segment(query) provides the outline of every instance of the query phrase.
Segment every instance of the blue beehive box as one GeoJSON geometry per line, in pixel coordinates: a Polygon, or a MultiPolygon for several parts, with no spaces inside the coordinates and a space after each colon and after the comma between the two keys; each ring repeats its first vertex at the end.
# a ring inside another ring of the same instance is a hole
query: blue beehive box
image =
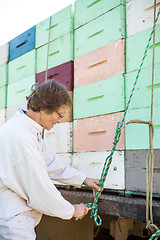
{"type": "Polygon", "coordinates": [[[9,61],[11,61],[16,58],[21,56],[22,55],[34,49],[35,47],[35,26],[31,28],[15,38],[9,42],[9,61]]]}

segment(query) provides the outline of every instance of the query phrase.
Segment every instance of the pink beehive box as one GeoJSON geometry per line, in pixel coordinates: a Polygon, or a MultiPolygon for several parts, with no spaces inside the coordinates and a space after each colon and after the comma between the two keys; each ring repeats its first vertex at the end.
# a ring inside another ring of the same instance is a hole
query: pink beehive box
{"type": "Polygon", "coordinates": [[[111,44],[95,50],[86,54],[75,59],[74,64],[74,87],[78,87],[111,77],[117,75],[121,74],[125,72],[125,41],[126,40],[122,39],[120,40],[115,42],[111,44]]]}
{"type": "MultiPolygon", "coordinates": [[[[115,134],[118,121],[121,121],[123,116],[123,112],[119,112],[119,113],[110,114],[98,116],[76,120],[74,120],[73,145],[74,143],[74,152],[87,151],[98,151],[111,150],[112,148],[115,134]]],[[[123,125],[121,133],[120,141],[117,145],[116,150],[124,150],[125,148],[125,134],[124,125],[123,125]]]]}

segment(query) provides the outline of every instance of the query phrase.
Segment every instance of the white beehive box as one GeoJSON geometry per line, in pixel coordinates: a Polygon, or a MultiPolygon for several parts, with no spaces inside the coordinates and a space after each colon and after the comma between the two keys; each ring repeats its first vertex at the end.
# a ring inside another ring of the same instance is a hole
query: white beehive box
{"type": "Polygon", "coordinates": [[[0,128],[5,122],[6,108],[2,108],[4,109],[0,109],[0,128]]]}

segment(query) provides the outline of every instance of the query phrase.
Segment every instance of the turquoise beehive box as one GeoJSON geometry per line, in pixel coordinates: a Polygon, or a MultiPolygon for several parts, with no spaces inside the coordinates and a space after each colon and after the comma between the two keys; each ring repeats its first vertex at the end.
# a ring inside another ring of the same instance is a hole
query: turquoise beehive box
{"type": "Polygon", "coordinates": [[[90,117],[100,115],[124,111],[125,100],[124,97],[124,76],[122,75],[117,75],[117,76],[96,82],[77,88],[74,89],[74,111],[73,113],[74,119],[78,119],[90,117]]]}

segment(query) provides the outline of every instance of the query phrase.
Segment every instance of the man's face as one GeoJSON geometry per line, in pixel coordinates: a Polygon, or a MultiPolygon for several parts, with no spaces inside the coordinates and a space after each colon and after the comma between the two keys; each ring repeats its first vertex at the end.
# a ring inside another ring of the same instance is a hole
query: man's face
{"type": "Polygon", "coordinates": [[[54,125],[61,122],[61,120],[64,116],[68,109],[69,108],[65,105],[62,105],[58,110],[53,112],[54,113],[48,114],[44,111],[40,111],[40,121],[39,123],[43,128],[44,129],[50,130],[54,125]]]}

